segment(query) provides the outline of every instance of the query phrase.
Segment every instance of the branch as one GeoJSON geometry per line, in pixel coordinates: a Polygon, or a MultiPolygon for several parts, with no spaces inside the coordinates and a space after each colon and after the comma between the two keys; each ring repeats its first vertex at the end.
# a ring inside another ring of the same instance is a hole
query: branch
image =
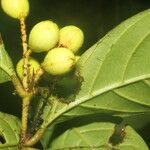
{"type": "Polygon", "coordinates": [[[23,69],[24,73],[23,71],[24,75],[23,80],[23,85],[26,91],[30,91],[28,90],[30,82],[29,76],[30,78],[30,72],[29,67],[28,63],[29,65],[29,59],[31,52],[31,51],[32,50],[28,49],[27,38],[26,29],[25,18],[21,18],[20,21],[21,35],[23,50],[23,56],[24,64],[23,69]]]}
{"type": "Polygon", "coordinates": [[[27,137],[26,138],[27,134],[27,129],[28,115],[29,107],[31,99],[30,95],[29,97],[27,97],[23,98],[22,114],[22,124],[21,139],[21,143],[24,143],[26,141],[27,137]]]}
{"type": "Polygon", "coordinates": [[[12,75],[14,76],[11,76],[11,80],[14,86],[14,87],[17,92],[19,96],[23,98],[28,96],[30,94],[28,93],[24,90],[24,88],[21,83],[17,76],[16,75],[12,75]]]}

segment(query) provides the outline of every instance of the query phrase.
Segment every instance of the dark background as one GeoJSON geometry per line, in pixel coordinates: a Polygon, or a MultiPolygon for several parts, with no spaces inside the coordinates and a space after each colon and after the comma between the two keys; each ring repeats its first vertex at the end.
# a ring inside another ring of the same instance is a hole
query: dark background
{"type": "MultiPolygon", "coordinates": [[[[143,10],[150,8],[150,0],[56,0],[29,0],[31,5],[29,18],[28,16],[27,21],[27,31],[29,32],[32,27],[37,23],[42,20],[51,19],[58,24],[60,28],[67,25],[75,25],[80,27],[84,31],[85,35],[85,41],[84,45],[80,51],[83,52],[93,45],[96,41],[102,37],[110,30],[120,23],[124,20],[143,10]]],[[[9,54],[12,58],[15,64],[20,59],[22,51],[21,44],[19,28],[19,22],[11,18],[4,14],[0,8],[0,31],[2,35],[6,48],[9,54]]],[[[14,92],[11,83],[5,83],[0,86],[0,111],[1,111],[17,115],[19,116],[21,109],[21,100],[16,96],[11,94],[14,92]]],[[[150,125],[148,125],[139,132],[150,146],[150,125]]]]}

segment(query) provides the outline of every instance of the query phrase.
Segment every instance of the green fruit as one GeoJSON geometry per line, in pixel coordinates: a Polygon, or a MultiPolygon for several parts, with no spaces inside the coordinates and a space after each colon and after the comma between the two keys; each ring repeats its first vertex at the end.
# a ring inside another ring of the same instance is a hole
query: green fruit
{"type": "Polygon", "coordinates": [[[72,51],[66,48],[55,48],[53,49],[47,53],[47,54],[42,65],[44,70],[48,73],[52,75],[62,75],[66,73],[67,73],[72,70],[72,69],[75,64],[75,56],[72,51]]]}
{"type": "Polygon", "coordinates": [[[28,0],[1,0],[1,4],[2,8],[3,9],[5,13],[14,18],[18,19],[27,17],[27,16],[29,13],[29,4],[28,0]]]}
{"type": "MultiPolygon", "coordinates": [[[[38,61],[32,58],[29,59],[29,64],[30,74],[32,78],[35,73],[36,75],[37,69],[38,71],[40,69],[40,65],[38,61]]],[[[17,63],[16,70],[18,75],[20,79],[23,79],[24,74],[23,71],[24,73],[23,68],[24,60],[22,59],[17,63]]]]}
{"type": "Polygon", "coordinates": [[[57,25],[53,22],[49,20],[44,21],[40,22],[33,27],[29,35],[29,46],[33,52],[37,52],[38,53],[46,51],[48,51],[54,47],[55,47],[59,39],[59,29],[57,25]]]}
{"type": "Polygon", "coordinates": [[[76,64],[80,58],[80,56],[76,55],[78,56],[75,56],[76,64]]]}
{"type": "Polygon", "coordinates": [[[82,30],[75,26],[65,26],[67,27],[63,27],[60,31],[60,35],[59,46],[61,47],[65,47],[72,50],[75,54],[77,52],[82,45],[84,40],[84,35],[82,31],[82,30]]]}

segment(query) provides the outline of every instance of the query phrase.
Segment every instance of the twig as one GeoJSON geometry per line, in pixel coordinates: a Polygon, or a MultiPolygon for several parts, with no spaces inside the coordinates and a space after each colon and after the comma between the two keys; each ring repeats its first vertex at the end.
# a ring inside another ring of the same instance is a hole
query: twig
{"type": "Polygon", "coordinates": [[[37,71],[34,77],[34,82],[36,85],[42,75],[44,74],[44,70],[41,68],[38,70],[37,71]]]}
{"type": "MultiPolygon", "coordinates": [[[[27,141],[28,140],[27,133],[28,127],[27,129],[28,121],[28,114],[30,102],[32,98],[36,91],[35,86],[38,82],[40,78],[43,74],[44,72],[42,68],[39,69],[33,77],[31,77],[29,63],[29,59],[31,52],[32,51],[28,48],[27,39],[26,29],[25,18],[21,18],[20,21],[21,35],[23,50],[23,58],[24,62],[23,69],[23,80],[22,82],[24,91],[29,94],[26,95],[25,97],[23,92],[19,92],[22,90],[18,90],[18,92],[21,96],[23,99],[22,116],[22,126],[21,137],[20,144],[26,146],[25,144],[27,141]]],[[[45,129],[40,129],[42,130],[38,130],[39,137],[41,137],[42,136],[45,129]]],[[[19,88],[17,84],[16,87],[18,87],[19,88]]],[[[37,139],[37,138],[38,137],[34,138],[37,139]]],[[[31,147],[33,145],[32,143],[31,147]]]]}
{"type": "Polygon", "coordinates": [[[34,93],[34,95],[37,91],[36,87],[35,89],[37,83],[39,82],[40,78],[44,73],[44,70],[41,68],[40,67],[32,77],[31,76],[29,87],[28,85],[28,90],[34,93]]]}
{"type": "Polygon", "coordinates": [[[27,137],[26,138],[27,132],[27,128],[28,116],[29,106],[31,99],[31,97],[29,96],[24,98],[23,99],[22,114],[22,124],[21,139],[21,143],[24,143],[26,141],[27,137]]]}
{"type": "Polygon", "coordinates": [[[15,89],[20,97],[22,97],[22,98],[27,96],[28,94],[24,89],[20,81],[16,75],[12,75],[14,76],[11,76],[11,80],[13,84],[15,89]]]}
{"type": "Polygon", "coordinates": [[[21,18],[20,21],[21,35],[23,50],[23,58],[24,62],[23,71],[24,75],[23,79],[22,83],[23,81],[23,85],[26,91],[28,91],[28,89],[30,81],[29,79],[30,75],[29,64],[28,66],[29,62],[29,57],[31,53],[31,51],[32,50],[28,49],[27,38],[26,29],[25,18],[21,18]]]}
{"type": "Polygon", "coordinates": [[[46,129],[47,128],[43,128],[41,127],[36,133],[33,137],[24,143],[25,146],[31,146],[38,142],[40,140],[46,129]]]}

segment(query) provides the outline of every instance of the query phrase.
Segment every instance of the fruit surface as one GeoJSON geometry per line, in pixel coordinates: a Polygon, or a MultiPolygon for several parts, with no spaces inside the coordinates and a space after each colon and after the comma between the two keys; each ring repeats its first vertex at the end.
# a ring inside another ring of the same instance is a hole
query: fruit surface
{"type": "Polygon", "coordinates": [[[76,55],[78,56],[75,56],[76,64],[80,58],[80,56],[76,55]]]}
{"type": "Polygon", "coordinates": [[[27,16],[29,13],[29,4],[28,0],[1,0],[1,4],[2,8],[3,9],[5,13],[14,18],[18,19],[27,17],[27,16]]]}
{"type": "Polygon", "coordinates": [[[59,39],[59,29],[57,25],[53,22],[49,20],[45,20],[47,21],[43,21],[36,24],[32,29],[29,35],[29,46],[33,52],[37,52],[38,53],[46,51],[48,51],[54,47],[57,43],[59,39]]]}
{"type": "Polygon", "coordinates": [[[61,47],[65,47],[72,50],[75,54],[77,52],[82,45],[84,40],[84,36],[82,30],[79,28],[75,26],[65,26],[67,27],[63,27],[60,31],[60,35],[59,46],[61,47]]]}
{"type": "Polygon", "coordinates": [[[62,75],[72,70],[72,69],[75,64],[75,56],[72,51],[66,48],[55,48],[53,49],[47,53],[47,54],[42,65],[45,71],[52,75],[62,75]]]}
{"type": "MultiPolygon", "coordinates": [[[[32,78],[35,73],[36,75],[37,70],[40,69],[40,65],[39,62],[32,58],[29,59],[29,64],[30,74],[32,78]]],[[[18,75],[20,79],[23,79],[24,74],[23,71],[23,67],[24,61],[22,58],[17,64],[16,70],[18,75]]]]}

